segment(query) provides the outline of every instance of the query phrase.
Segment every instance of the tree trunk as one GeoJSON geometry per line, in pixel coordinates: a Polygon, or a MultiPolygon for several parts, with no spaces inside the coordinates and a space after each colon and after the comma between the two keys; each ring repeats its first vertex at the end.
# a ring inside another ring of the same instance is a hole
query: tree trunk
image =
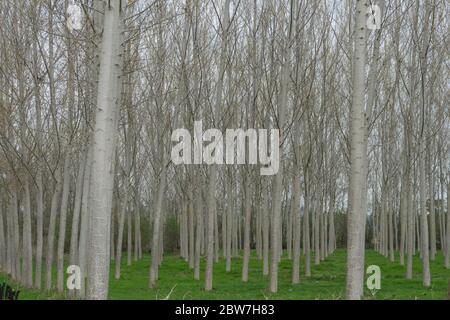
{"type": "MultiPolygon", "coordinates": [[[[216,200],[215,195],[216,187],[217,169],[216,165],[211,165],[209,172],[209,177],[207,203],[208,212],[207,219],[207,231],[206,255],[205,286],[205,291],[209,291],[212,289],[213,277],[214,233],[214,221],[216,218],[216,200]]],[[[222,38],[220,60],[218,68],[218,79],[216,87],[216,94],[213,109],[213,116],[217,122],[221,114],[222,97],[223,89],[223,83],[225,70],[226,56],[228,44],[229,10],[230,4],[230,0],[225,0],[223,11],[222,32],[222,38]]]]}
{"type": "Polygon", "coordinates": [[[195,245],[194,241],[195,237],[194,228],[194,205],[193,194],[192,185],[190,185],[189,190],[189,194],[188,205],[187,210],[188,208],[188,217],[189,235],[188,239],[189,247],[188,251],[189,259],[189,268],[193,269],[194,267],[194,249],[195,245]]]}
{"type": "Polygon", "coordinates": [[[74,210],[73,212],[70,243],[69,260],[69,265],[78,264],[78,251],[79,231],[81,206],[81,202],[83,193],[83,184],[85,172],[87,157],[88,159],[88,149],[86,148],[82,153],[82,158],[79,164],[75,190],[74,210]]]}
{"type": "Polygon", "coordinates": [[[251,208],[252,188],[250,184],[251,175],[248,171],[245,180],[245,189],[244,210],[245,214],[244,229],[244,251],[243,256],[242,279],[243,283],[248,281],[248,277],[250,254],[251,249],[250,246],[250,236],[251,226],[250,222],[251,218],[251,208]]]}
{"type": "Polygon", "coordinates": [[[24,204],[23,227],[23,234],[22,238],[23,240],[23,262],[22,260],[23,268],[23,282],[26,287],[31,288],[33,284],[32,273],[33,273],[32,262],[32,237],[31,214],[31,209],[30,190],[29,181],[27,177],[24,184],[24,204]]]}
{"type": "MultiPolygon", "coordinates": [[[[126,208],[127,222],[127,266],[131,266],[132,262],[132,213],[130,200],[125,203],[126,208]]],[[[125,191],[128,193],[131,191],[129,189],[125,191]]]]}
{"type": "Polygon", "coordinates": [[[449,197],[450,193],[450,182],[448,182],[447,187],[447,212],[446,231],[446,244],[445,263],[445,267],[450,270],[450,201],[449,197]]]}
{"type": "Polygon", "coordinates": [[[3,218],[3,205],[2,200],[3,200],[0,196],[0,272],[6,272],[7,269],[6,264],[7,264],[6,257],[6,250],[7,250],[6,246],[4,226],[5,224],[3,218]]]}
{"type": "Polygon", "coordinates": [[[350,172],[349,195],[349,203],[347,223],[347,281],[346,298],[350,300],[360,299],[363,294],[364,258],[364,250],[363,245],[366,210],[366,196],[362,193],[365,191],[366,175],[364,159],[367,157],[363,154],[366,149],[364,137],[367,135],[367,125],[364,110],[364,94],[366,55],[366,9],[367,1],[363,0],[356,0],[355,34],[353,62],[353,89],[351,109],[350,130],[350,143],[351,147],[350,156],[351,167],[350,172]]]}
{"type": "Polygon", "coordinates": [[[161,164],[162,168],[160,174],[157,194],[156,201],[154,218],[153,223],[152,248],[151,253],[151,261],[149,277],[149,288],[156,288],[157,284],[158,276],[158,269],[160,260],[161,248],[160,243],[160,238],[162,238],[161,230],[162,220],[162,214],[163,197],[165,189],[166,183],[166,166],[165,153],[164,153],[163,160],[161,164]]]}
{"type": "MultiPolygon", "coordinates": [[[[115,268],[115,279],[120,279],[121,275],[122,252],[123,236],[125,220],[126,210],[126,206],[127,204],[125,200],[124,200],[118,211],[119,212],[118,227],[118,232],[116,249],[115,268]]],[[[119,199],[118,204],[120,201],[119,199]]],[[[126,194],[125,197],[126,199],[126,194]]]]}
{"type": "MultiPolygon", "coordinates": [[[[294,196],[293,204],[294,208],[293,222],[293,253],[292,276],[292,283],[295,284],[299,283],[300,277],[299,278],[300,260],[300,238],[301,240],[300,232],[301,228],[300,223],[301,216],[300,207],[300,202],[301,192],[299,172],[300,168],[296,166],[293,183],[294,182],[293,194],[294,196]]],[[[297,154],[297,159],[301,155],[297,154]]]]}
{"type": "Polygon", "coordinates": [[[261,207],[263,223],[263,233],[262,231],[263,237],[263,275],[266,276],[269,274],[269,233],[270,227],[269,222],[270,220],[269,215],[269,211],[267,210],[268,204],[268,195],[266,182],[263,179],[261,183],[262,187],[261,194],[262,192],[262,202],[261,207]]]}
{"type": "MultiPolygon", "coordinates": [[[[270,275],[269,292],[276,293],[278,289],[278,263],[282,253],[280,249],[281,227],[281,215],[282,201],[281,196],[283,185],[283,165],[281,160],[280,162],[279,169],[274,178],[273,184],[272,213],[271,236],[271,258],[270,275]]],[[[280,141],[283,141],[284,133],[283,129],[287,105],[288,85],[291,54],[291,41],[292,35],[295,29],[294,18],[296,10],[295,1],[291,0],[290,3],[288,31],[287,37],[284,44],[280,84],[280,91],[277,102],[278,106],[278,125],[280,141]]],[[[281,154],[279,158],[283,158],[281,154]]],[[[271,142],[274,143],[273,139],[271,142]]]]}
{"type": "Polygon", "coordinates": [[[207,205],[208,210],[207,221],[207,232],[206,253],[207,259],[206,263],[205,278],[205,291],[209,291],[212,289],[213,277],[213,269],[214,247],[214,219],[216,212],[216,201],[215,194],[216,182],[217,170],[216,165],[212,165],[210,169],[209,178],[208,190],[207,205]]]}
{"type": "Polygon", "coordinates": [[[89,220],[90,214],[89,209],[90,187],[91,176],[92,166],[92,150],[93,146],[90,138],[88,141],[87,154],[85,172],[83,179],[83,191],[81,203],[81,212],[80,233],[78,247],[78,262],[81,272],[81,286],[79,294],[81,298],[85,296],[85,295],[87,272],[88,244],[88,238],[89,220]]]}
{"type": "Polygon", "coordinates": [[[121,25],[126,3],[119,0],[111,0],[105,7],[103,32],[102,36],[100,56],[100,66],[97,97],[97,109],[93,142],[92,177],[90,190],[91,194],[89,228],[89,247],[87,297],[93,300],[102,300],[107,298],[108,292],[110,253],[110,236],[111,202],[113,190],[114,163],[113,158],[115,153],[117,113],[118,102],[121,88],[120,83],[122,59],[121,49],[123,33],[121,25]]]}
{"type": "MultiPolygon", "coordinates": [[[[203,204],[202,200],[201,191],[194,189],[194,207],[197,224],[196,222],[195,244],[194,271],[194,279],[199,281],[200,277],[200,268],[201,246],[201,240],[202,234],[201,230],[203,227],[203,204]]],[[[196,177],[198,183],[195,185],[202,185],[198,182],[201,182],[200,178],[196,177]]]]}
{"type": "Polygon", "coordinates": [[[54,249],[54,242],[55,232],[56,218],[58,207],[59,198],[60,198],[62,190],[62,169],[58,168],[55,174],[55,179],[56,179],[54,192],[52,197],[50,217],[48,230],[47,243],[46,266],[46,271],[45,286],[46,290],[50,290],[52,286],[52,272],[54,249]]]}
{"type": "Polygon", "coordinates": [[[426,182],[425,177],[425,158],[424,160],[425,153],[424,142],[419,140],[419,188],[420,210],[420,217],[421,249],[422,261],[423,283],[424,287],[429,287],[431,284],[429,260],[429,244],[428,225],[427,221],[426,200],[426,195],[425,186],[426,182]]]}
{"type": "Polygon", "coordinates": [[[58,292],[63,292],[64,288],[64,250],[66,227],[66,221],[69,191],[70,175],[69,161],[70,153],[68,152],[65,157],[64,164],[63,184],[61,204],[60,213],[60,219],[58,239],[57,254],[57,288],[58,292]]]}

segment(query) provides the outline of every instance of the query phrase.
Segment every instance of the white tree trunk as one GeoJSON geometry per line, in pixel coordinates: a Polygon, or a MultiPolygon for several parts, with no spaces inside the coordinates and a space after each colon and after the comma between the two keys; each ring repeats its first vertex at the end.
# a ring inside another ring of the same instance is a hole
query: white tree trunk
{"type": "Polygon", "coordinates": [[[217,167],[215,164],[210,167],[209,178],[207,204],[208,213],[207,218],[207,229],[206,252],[206,259],[205,282],[205,291],[208,291],[212,290],[213,276],[213,269],[214,247],[214,219],[216,212],[216,202],[215,191],[216,187],[217,167]]]}
{"type": "Polygon", "coordinates": [[[6,249],[7,251],[5,237],[6,232],[4,230],[4,226],[5,224],[3,218],[3,205],[1,197],[0,199],[0,271],[2,272],[7,270],[6,263],[7,265],[6,256],[6,249]]]}
{"type": "Polygon", "coordinates": [[[92,177],[90,191],[92,197],[90,202],[89,237],[89,249],[87,295],[87,299],[106,299],[108,295],[110,240],[111,199],[113,191],[113,181],[114,163],[113,159],[116,140],[116,122],[118,102],[117,95],[121,89],[119,85],[121,60],[122,58],[121,51],[123,31],[121,25],[126,3],[119,0],[112,0],[105,6],[104,21],[100,55],[100,66],[97,97],[97,106],[95,127],[93,141],[92,166],[92,177]]]}
{"type": "Polygon", "coordinates": [[[364,254],[363,241],[365,232],[364,228],[365,224],[366,210],[366,196],[362,193],[365,191],[366,175],[364,159],[367,159],[363,152],[367,149],[364,144],[367,131],[367,125],[364,112],[364,94],[366,55],[366,16],[367,0],[356,0],[355,34],[353,62],[353,88],[351,109],[350,130],[351,149],[350,154],[351,170],[350,168],[349,199],[349,203],[347,223],[347,277],[346,298],[350,300],[360,299],[362,295],[364,268],[364,254]]]}
{"type": "MultiPolygon", "coordinates": [[[[280,160],[279,169],[274,178],[273,187],[272,209],[271,248],[272,250],[271,255],[270,275],[269,292],[276,293],[278,289],[278,263],[281,256],[280,244],[281,228],[281,196],[283,185],[283,165],[280,160]]],[[[284,43],[282,65],[281,69],[280,92],[278,99],[278,130],[279,128],[280,141],[283,141],[284,133],[283,129],[287,105],[288,83],[291,63],[290,63],[292,47],[291,40],[292,35],[295,29],[294,18],[296,10],[295,1],[291,0],[289,14],[288,33],[284,43]]]]}
{"type": "Polygon", "coordinates": [[[38,168],[38,172],[36,178],[36,183],[37,187],[36,194],[36,253],[35,276],[35,288],[40,289],[41,287],[42,264],[43,244],[43,190],[42,173],[41,168],[38,168]]]}
{"type": "MultiPolygon", "coordinates": [[[[194,191],[194,207],[196,218],[196,223],[195,246],[194,269],[194,279],[199,281],[200,277],[200,273],[201,241],[202,234],[201,230],[203,227],[203,203],[201,193],[201,191],[196,188],[194,191]]],[[[201,181],[200,178],[196,177],[197,182],[202,182],[201,181]]],[[[199,187],[200,183],[195,184],[199,187]]]]}
{"type": "Polygon", "coordinates": [[[189,236],[189,250],[188,248],[189,254],[189,266],[192,270],[194,267],[194,246],[195,248],[194,239],[194,205],[193,194],[192,185],[189,186],[189,191],[188,210],[188,214],[189,236]]]}
{"type": "Polygon", "coordinates": [[[233,176],[230,170],[228,175],[226,184],[227,191],[226,195],[227,199],[227,209],[226,213],[227,217],[226,222],[227,222],[226,229],[227,236],[226,237],[226,272],[231,272],[232,245],[232,241],[233,233],[232,235],[234,217],[233,212],[233,198],[232,180],[233,176]]]}
{"type": "Polygon", "coordinates": [[[450,196],[449,198],[450,192],[450,182],[448,182],[447,187],[447,212],[446,231],[446,242],[445,261],[445,267],[450,270],[450,196]]]}
{"type": "Polygon", "coordinates": [[[427,77],[427,55],[429,43],[429,30],[430,4],[426,2],[425,5],[425,14],[423,28],[423,42],[421,46],[421,80],[422,84],[421,105],[422,112],[421,123],[421,130],[418,144],[419,170],[419,189],[420,211],[420,227],[421,249],[422,263],[423,281],[423,285],[428,288],[431,284],[431,279],[429,257],[429,234],[426,204],[427,199],[426,194],[425,160],[425,152],[430,150],[425,150],[426,134],[427,130],[425,127],[427,124],[427,119],[425,115],[425,110],[429,111],[430,109],[426,107],[425,88],[425,84],[427,77]]]}
{"type": "Polygon", "coordinates": [[[429,239],[427,218],[426,201],[426,193],[425,188],[426,184],[425,175],[425,158],[424,160],[425,153],[424,142],[420,140],[419,145],[419,189],[420,211],[420,226],[421,250],[422,262],[423,284],[425,287],[429,287],[431,283],[430,273],[429,258],[429,239]]]}
{"type": "Polygon", "coordinates": [[[166,182],[166,168],[165,155],[162,162],[162,169],[160,173],[158,188],[155,207],[155,212],[153,222],[152,248],[151,253],[151,261],[149,279],[149,288],[156,288],[157,284],[158,276],[158,269],[160,261],[161,247],[160,242],[160,238],[162,238],[161,225],[162,227],[162,216],[161,218],[163,195],[165,190],[166,182]]]}
{"type": "MultiPolygon", "coordinates": [[[[434,182],[433,163],[430,155],[429,172],[429,188],[430,210],[430,258],[433,262],[435,260],[436,250],[436,230],[435,203],[435,199],[434,182]]],[[[429,154],[431,153],[430,151],[429,154]]]]}
{"type": "Polygon", "coordinates": [[[69,190],[70,176],[70,170],[69,166],[70,158],[70,153],[68,152],[65,157],[64,164],[63,184],[62,197],[61,203],[60,214],[59,235],[57,249],[57,288],[58,292],[63,292],[64,288],[64,250],[66,227],[66,221],[68,201],[69,190]]]}
{"type": "Polygon", "coordinates": [[[89,218],[90,215],[89,210],[90,186],[92,163],[92,143],[90,138],[89,140],[87,152],[87,157],[85,167],[85,173],[83,179],[83,191],[81,203],[81,212],[80,233],[78,247],[78,264],[81,270],[81,280],[82,278],[80,293],[79,291],[80,297],[85,297],[85,292],[86,284],[85,280],[87,276],[88,240],[89,218]]]}
{"type": "Polygon", "coordinates": [[[115,266],[115,279],[120,279],[121,275],[122,250],[123,238],[124,227],[126,211],[126,198],[121,205],[118,211],[119,212],[118,227],[118,232],[116,249],[115,266]]]}
{"type": "Polygon", "coordinates": [[[266,183],[264,179],[262,179],[261,184],[262,185],[261,192],[262,201],[261,206],[261,213],[263,221],[262,224],[262,230],[263,252],[263,275],[265,276],[269,275],[269,236],[270,224],[269,212],[267,208],[268,206],[268,195],[266,183]]]}
{"type": "Polygon", "coordinates": [[[32,237],[31,214],[31,209],[30,190],[29,181],[27,177],[26,179],[24,187],[24,202],[23,229],[23,237],[22,235],[23,243],[23,282],[26,287],[31,288],[33,284],[32,273],[33,273],[32,262],[32,237]]]}
{"type": "MultiPolygon", "coordinates": [[[[300,169],[297,165],[295,171],[293,183],[294,183],[294,188],[293,193],[294,199],[292,205],[294,206],[293,224],[293,252],[292,275],[292,283],[295,284],[299,283],[300,279],[300,245],[301,237],[300,233],[301,228],[300,221],[301,217],[300,206],[301,188],[300,181],[300,177],[299,173],[300,169]]],[[[297,157],[298,161],[300,161],[298,157],[300,156],[298,153],[297,157]]]]}
{"type": "Polygon", "coordinates": [[[54,251],[54,243],[56,220],[59,199],[62,191],[62,168],[58,168],[55,174],[55,179],[56,179],[54,192],[52,197],[51,204],[50,220],[49,221],[47,241],[46,266],[45,289],[50,290],[52,286],[52,271],[54,251]]]}
{"type": "Polygon", "coordinates": [[[81,203],[83,192],[83,186],[85,170],[88,153],[87,149],[82,152],[82,158],[79,164],[79,166],[76,183],[75,192],[74,208],[72,220],[71,235],[70,241],[69,260],[69,264],[72,265],[78,263],[78,249],[80,217],[81,207],[81,203]]]}
{"type": "MultiPolygon", "coordinates": [[[[205,283],[205,291],[209,291],[212,289],[213,277],[214,242],[214,225],[216,217],[216,194],[215,196],[216,189],[217,169],[217,165],[212,165],[209,171],[209,175],[207,203],[208,214],[207,215],[207,229],[206,258],[205,283]]],[[[224,75],[228,42],[229,14],[230,0],[225,0],[223,10],[222,33],[221,54],[218,69],[218,76],[215,99],[213,109],[213,116],[215,121],[218,121],[221,114],[223,86],[224,75]]]]}
{"type": "Polygon", "coordinates": [[[244,251],[243,256],[242,279],[243,283],[248,281],[249,262],[250,258],[250,232],[251,224],[250,226],[251,214],[251,206],[252,188],[250,184],[250,177],[251,179],[250,173],[247,173],[245,181],[245,192],[244,207],[245,219],[244,224],[245,222],[244,229],[244,251]]]}

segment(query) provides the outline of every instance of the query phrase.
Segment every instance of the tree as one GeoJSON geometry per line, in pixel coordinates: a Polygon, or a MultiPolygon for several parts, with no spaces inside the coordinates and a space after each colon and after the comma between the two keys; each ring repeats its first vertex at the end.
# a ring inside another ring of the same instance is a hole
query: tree
{"type": "Polygon", "coordinates": [[[367,166],[364,162],[367,156],[363,154],[367,148],[364,139],[367,133],[367,121],[364,111],[364,93],[366,57],[366,14],[367,2],[364,0],[357,0],[356,4],[353,64],[352,97],[350,127],[350,163],[349,202],[349,206],[347,222],[347,280],[346,297],[351,300],[360,299],[363,293],[364,259],[365,222],[366,212],[366,196],[362,193],[365,191],[366,171],[367,166]]]}
{"type": "Polygon", "coordinates": [[[122,55],[121,51],[123,31],[122,25],[125,12],[125,3],[119,0],[112,0],[105,7],[103,30],[100,55],[99,85],[97,95],[97,107],[93,140],[92,167],[93,178],[91,184],[90,191],[92,195],[90,203],[89,240],[87,299],[106,299],[108,294],[110,240],[111,202],[113,190],[113,181],[114,171],[113,160],[115,145],[115,139],[117,120],[118,92],[120,88],[121,70],[120,70],[122,55]]]}

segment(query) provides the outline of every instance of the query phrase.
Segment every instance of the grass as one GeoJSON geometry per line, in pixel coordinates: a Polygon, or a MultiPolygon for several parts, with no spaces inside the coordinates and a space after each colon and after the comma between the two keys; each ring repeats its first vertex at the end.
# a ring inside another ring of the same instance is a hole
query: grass
{"type": "MultiPolygon", "coordinates": [[[[122,263],[122,272],[120,281],[114,279],[114,263],[111,264],[109,295],[109,299],[266,299],[341,299],[345,298],[346,250],[340,249],[324,261],[318,266],[312,265],[312,276],[308,278],[304,277],[302,268],[300,283],[295,285],[291,285],[291,261],[284,256],[279,266],[278,294],[272,294],[267,291],[268,278],[262,275],[262,261],[257,258],[254,251],[250,261],[248,283],[242,283],[241,278],[242,258],[234,258],[232,262],[232,270],[229,274],[225,272],[225,260],[221,259],[214,267],[213,290],[209,292],[203,291],[205,261],[202,261],[201,280],[197,281],[193,279],[193,272],[184,260],[175,255],[166,255],[159,271],[158,289],[148,289],[148,279],[149,257],[148,255],[128,268],[124,259],[122,263]]],[[[366,250],[366,265],[378,265],[381,269],[381,289],[376,292],[370,292],[366,287],[364,299],[448,299],[448,284],[450,277],[450,270],[445,269],[443,265],[443,256],[440,252],[431,263],[431,272],[432,284],[430,288],[423,288],[421,277],[421,262],[418,256],[414,257],[413,279],[409,280],[405,279],[405,267],[400,265],[396,255],[396,262],[392,263],[385,257],[372,250],[366,250]]],[[[18,299],[64,299],[65,295],[22,288],[18,299]]],[[[14,286],[18,285],[4,274],[0,274],[0,283],[5,282],[14,286]]],[[[301,262],[303,268],[303,258],[301,262]]]]}

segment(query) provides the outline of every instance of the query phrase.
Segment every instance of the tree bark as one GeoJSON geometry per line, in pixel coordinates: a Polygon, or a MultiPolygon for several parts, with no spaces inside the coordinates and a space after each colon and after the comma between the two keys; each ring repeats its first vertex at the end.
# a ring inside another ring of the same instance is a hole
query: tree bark
{"type": "Polygon", "coordinates": [[[363,153],[366,149],[364,137],[367,135],[367,125],[364,110],[364,94],[366,55],[366,9],[367,1],[363,0],[356,0],[355,34],[353,62],[353,89],[350,120],[350,135],[351,143],[350,160],[351,164],[349,190],[349,204],[347,222],[347,275],[346,298],[350,300],[359,300],[363,294],[364,254],[363,241],[365,232],[366,202],[365,204],[366,197],[363,193],[366,189],[364,186],[366,182],[366,176],[364,159],[366,159],[363,153]]]}
{"type": "Polygon", "coordinates": [[[60,198],[62,190],[62,169],[58,168],[55,174],[55,179],[56,179],[54,191],[51,202],[51,208],[47,240],[46,266],[45,290],[50,290],[52,286],[52,272],[54,249],[54,242],[55,232],[56,218],[58,207],[59,198],[60,198]]]}
{"type": "Polygon", "coordinates": [[[110,237],[111,201],[113,189],[114,163],[113,159],[115,152],[118,97],[121,89],[120,82],[122,59],[121,50],[123,31],[121,26],[126,3],[119,0],[111,0],[105,7],[103,30],[100,55],[100,66],[97,97],[97,109],[93,141],[92,177],[90,190],[91,194],[89,228],[89,247],[87,297],[92,300],[102,300],[107,298],[108,292],[110,253],[110,237]]]}
{"type": "Polygon", "coordinates": [[[69,160],[70,162],[70,154],[71,153],[67,152],[64,162],[63,186],[62,193],[61,205],[60,210],[60,219],[58,239],[57,252],[57,292],[64,292],[64,250],[66,227],[66,221],[69,191],[70,175],[69,160]]]}

